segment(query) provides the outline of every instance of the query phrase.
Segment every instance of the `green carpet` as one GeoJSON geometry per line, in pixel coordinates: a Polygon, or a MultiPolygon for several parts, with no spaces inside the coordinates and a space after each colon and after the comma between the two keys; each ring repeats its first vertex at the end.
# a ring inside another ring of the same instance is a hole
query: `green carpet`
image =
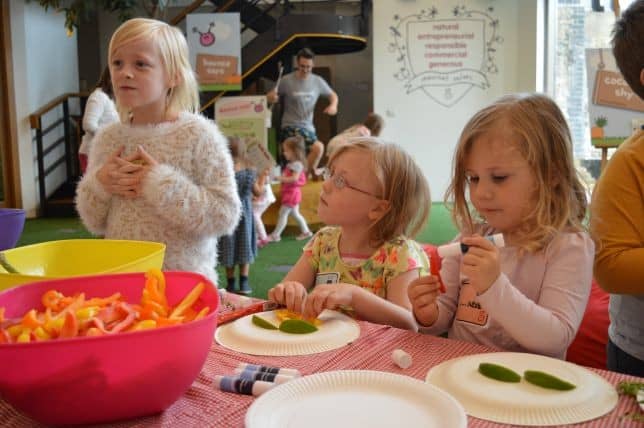
{"type": "MultiPolygon", "coordinates": [[[[280,281],[300,256],[304,242],[295,240],[293,236],[284,235],[282,240],[277,243],[272,243],[261,249],[255,262],[251,267],[249,281],[253,289],[253,296],[262,298],[266,298],[267,290],[280,281]]],[[[38,219],[28,219],[18,244],[20,246],[54,240],[82,238],[91,238],[92,236],[83,226],[78,218],[52,218],[46,219],[40,218],[38,219]]],[[[441,244],[453,238],[457,232],[445,207],[440,203],[433,203],[431,209],[430,220],[418,236],[417,240],[424,243],[441,244]]],[[[223,269],[219,269],[220,280],[223,284],[225,280],[223,269]]]]}

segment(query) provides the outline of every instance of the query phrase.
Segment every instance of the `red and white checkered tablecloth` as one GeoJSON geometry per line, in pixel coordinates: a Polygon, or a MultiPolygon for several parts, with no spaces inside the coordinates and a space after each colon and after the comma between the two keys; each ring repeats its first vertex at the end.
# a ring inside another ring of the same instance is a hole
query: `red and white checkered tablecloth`
{"type": "MultiPolygon", "coordinates": [[[[100,426],[105,427],[243,427],[245,414],[255,397],[222,392],[212,387],[212,380],[215,375],[231,375],[239,362],[245,362],[298,369],[304,375],[335,370],[362,369],[376,370],[406,375],[423,381],[430,368],[452,358],[495,350],[479,345],[410,332],[360,321],[361,335],[355,342],[339,349],[307,356],[269,357],[251,356],[232,351],[213,343],[206,362],[201,372],[190,388],[181,398],[165,411],[159,415],[100,426]],[[391,361],[391,352],[399,347],[412,355],[413,363],[410,368],[402,370],[391,361]]],[[[573,425],[577,428],[636,427],[644,424],[621,418],[624,414],[638,410],[634,398],[620,396],[617,406],[612,412],[601,418],[585,423],[573,425]]],[[[37,427],[35,422],[19,413],[6,403],[0,400],[0,426],[5,427],[37,427]]],[[[638,381],[642,379],[602,370],[591,369],[613,385],[623,380],[638,381]]],[[[505,425],[468,417],[468,426],[474,428],[500,427],[505,425]]]]}

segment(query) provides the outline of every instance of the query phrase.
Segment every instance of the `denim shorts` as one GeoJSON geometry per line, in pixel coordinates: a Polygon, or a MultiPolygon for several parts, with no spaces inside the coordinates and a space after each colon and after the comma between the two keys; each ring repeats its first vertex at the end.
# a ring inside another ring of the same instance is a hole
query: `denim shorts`
{"type": "Polygon", "coordinates": [[[293,126],[286,126],[281,129],[280,136],[280,141],[284,142],[283,141],[287,138],[295,136],[301,136],[304,140],[307,151],[317,140],[317,136],[315,132],[305,128],[293,126]]]}

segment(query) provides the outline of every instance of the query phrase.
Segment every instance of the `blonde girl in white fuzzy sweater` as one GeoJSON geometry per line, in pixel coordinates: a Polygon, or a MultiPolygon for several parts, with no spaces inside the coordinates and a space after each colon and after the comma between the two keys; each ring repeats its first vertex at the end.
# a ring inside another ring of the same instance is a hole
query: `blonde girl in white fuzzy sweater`
{"type": "Polygon", "coordinates": [[[117,106],[122,120],[101,130],[96,137],[97,143],[90,149],[88,170],[78,186],[76,204],[83,222],[88,229],[107,238],[156,241],[167,244],[163,269],[194,271],[205,275],[215,282],[217,278],[215,269],[218,237],[233,232],[238,221],[240,210],[232,161],[224,137],[213,122],[195,113],[198,109],[197,84],[189,63],[187,43],[181,31],[160,21],[138,18],[127,21],[116,30],[110,41],[108,59],[117,106]]]}

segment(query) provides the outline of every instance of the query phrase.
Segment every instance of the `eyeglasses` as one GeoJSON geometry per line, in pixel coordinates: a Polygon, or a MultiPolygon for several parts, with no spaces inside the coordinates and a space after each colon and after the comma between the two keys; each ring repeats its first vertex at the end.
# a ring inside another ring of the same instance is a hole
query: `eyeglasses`
{"type": "Polygon", "coordinates": [[[322,176],[325,181],[330,180],[336,189],[348,188],[353,190],[376,198],[381,200],[381,197],[369,192],[350,185],[347,183],[345,178],[341,175],[336,175],[332,174],[328,167],[323,170],[322,176]]]}

